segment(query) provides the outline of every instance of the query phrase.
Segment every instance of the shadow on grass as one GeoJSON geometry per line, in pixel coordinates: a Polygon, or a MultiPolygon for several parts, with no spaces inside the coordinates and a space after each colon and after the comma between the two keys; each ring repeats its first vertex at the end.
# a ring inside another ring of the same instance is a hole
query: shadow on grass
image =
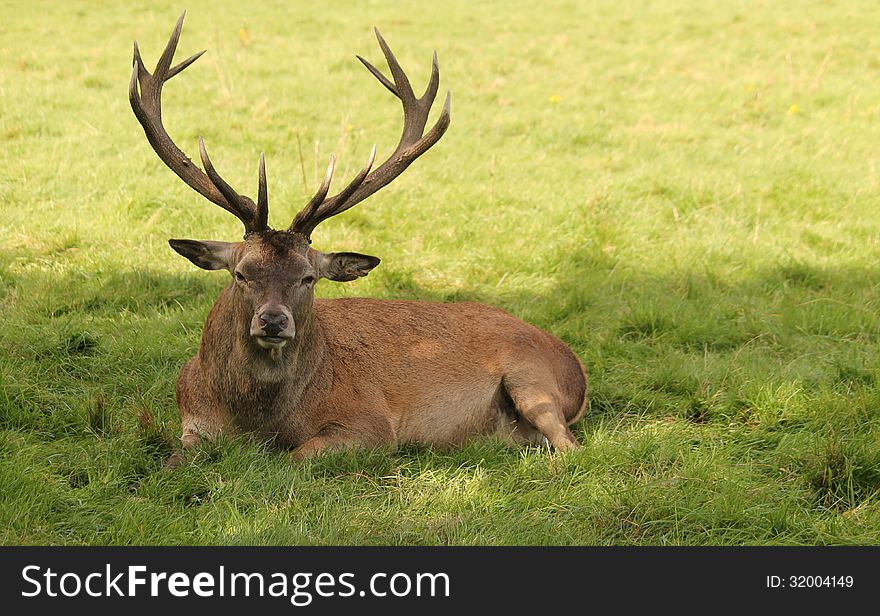
{"type": "MultiPolygon", "coordinates": [[[[422,284],[415,273],[385,265],[372,276],[380,284],[373,297],[443,302],[476,301],[498,306],[563,338],[583,359],[591,379],[591,412],[576,429],[579,439],[587,442],[600,426],[643,426],[646,422],[675,421],[709,431],[708,438],[723,441],[725,431],[753,435],[743,440],[756,450],[782,446],[784,438],[811,433],[814,442],[790,450],[796,465],[822,505],[846,510],[878,493],[880,460],[869,445],[875,439],[879,395],[876,390],[877,361],[880,356],[880,271],[870,268],[822,268],[802,263],[789,263],[765,270],[727,275],[690,271],[654,273],[624,267],[600,251],[577,249],[560,252],[542,290],[486,285],[467,290],[438,288],[422,284]]],[[[173,445],[177,419],[171,392],[177,371],[191,353],[209,306],[225,281],[201,272],[173,274],[141,269],[114,272],[92,280],[3,267],[0,276],[8,319],[0,328],[3,394],[0,427],[49,439],[80,435],[84,438],[124,438],[143,450],[148,461],[133,472],[132,486],[157,469],[173,445]],[[161,400],[159,419],[137,413],[146,401],[161,400]],[[190,331],[182,342],[180,322],[190,331]]],[[[504,466],[515,464],[522,452],[495,444],[467,446],[466,455],[408,446],[394,452],[330,457],[309,466],[317,476],[360,473],[377,479],[408,462],[457,469],[473,456],[504,466]]],[[[81,470],[72,469],[71,485],[88,485],[81,470]]]]}

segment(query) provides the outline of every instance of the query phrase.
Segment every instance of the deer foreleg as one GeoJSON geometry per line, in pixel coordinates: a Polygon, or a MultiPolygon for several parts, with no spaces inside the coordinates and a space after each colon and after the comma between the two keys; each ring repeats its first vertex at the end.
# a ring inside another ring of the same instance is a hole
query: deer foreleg
{"type": "Polygon", "coordinates": [[[338,424],[334,424],[327,426],[293,450],[292,455],[295,459],[300,460],[313,457],[329,450],[335,450],[359,447],[375,447],[385,445],[393,445],[395,441],[395,433],[384,414],[362,414],[358,426],[345,426],[338,424]]]}

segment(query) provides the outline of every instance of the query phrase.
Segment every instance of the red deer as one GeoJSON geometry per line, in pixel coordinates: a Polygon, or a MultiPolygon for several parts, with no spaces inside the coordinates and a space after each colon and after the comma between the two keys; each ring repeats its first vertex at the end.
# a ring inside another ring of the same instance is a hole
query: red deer
{"type": "MultiPolygon", "coordinates": [[[[579,447],[568,426],[580,419],[586,405],[586,374],[578,358],[561,340],[494,307],[476,303],[436,303],[358,298],[327,300],[313,298],[317,280],[350,281],[366,275],[381,262],[378,258],[351,252],[320,252],[311,246],[313,232],[320,223],[351,208],[391,182],[441,138],[450,122],[450,94],[433,128],[424,131],[438,89],[439,71],[435,52],[429,83],[422,97],[416,97],[408,78],[377,29],[375,33],[392,75],[391,80],[361,56],[357,58],[403,104],[403,134],[390,157],[374,169],[375,145],[365,166],[338,194],[328,197],[334,166],[333,156],[319,190],[283,231],[269,228],[265,159],[260,157],[257,201],[240,194],[220,177],[199,139],[202,172],[172,141],[161,122],[162,85],[197,60],[201,53],[171,66],[184,20],[182,15],[152,74],[146,70],[135,42],[130,92],[131,106],[157,156],[194,191],[238,217],[245,227],[243,242],[169,240],[171,247],[203,270],[228,270],[231,278],[209,312],[197,354],[182,367],[176,389],[184,450],[223,434],[253,433],[302,458],[336,448],[390,446],[408,442],[432,445],[458,444],[480,435],[497,435],[512,443],[548,444],[559,451],[579,447]]],[[[168,463],[181,460],[177,452],[168,463]]]]}

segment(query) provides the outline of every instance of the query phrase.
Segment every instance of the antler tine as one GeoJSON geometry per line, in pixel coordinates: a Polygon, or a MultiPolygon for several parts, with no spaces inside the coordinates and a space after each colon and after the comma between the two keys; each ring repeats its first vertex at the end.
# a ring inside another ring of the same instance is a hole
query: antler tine
{"type": "Polygon", "coordinates": [[[329,190],[335,168],[335,156],[331,155],[329,161],[327,170],[322,183],[312,198],[303,209],[299,212],[290,226],[289,230],[295,230],[308,237],[314,228],[314,224],[310,227],[310,221],[314,220],[317,211],[319,207],[324,201],[329,190]],[[306,228],[310,228],[308,232],[304,231],[306,228]]]}
{"type": "MultiPolygon", "coordinates": [[[[344,189],[337,194],[332,203],[337,208],[345,204],[348,198],[363,182],[366,178],[373,165],[377,151],[377,147],[374,143],[369,157],[365,165],[358,174],[344,189]]],[[[343,210],[335,209],[331,211],[328,206],[327,208],[322,208],[322,214],[326,211],[326,217],[330,217],[339,213],[343,210]]]]}
{"type": "Polygon", "coordinates": [[[436,51],[433,56],[431,77],[422,97],[416,98],[407,76],[379,31],[375,28],[375,33],[392,75],[393,82],[362,56],[356,56],[377,80],[401,101],[404,114],[404,128],[398,144],[388,159],[371,172],[372,165],[375,155],[375,145],[367,166],[339,193],[316,205],[312,200],[295,218],[288,230],[309,236],[320,222],[345,211],[365,199],[391,182],[399,175],[416,159],[436,143],[447,130],[450,120],[451,93],[448,93],[439,117],[431,129],[426,134],[425,126],[439,86],[439,66],[436,51]]]}
{"type": "Polygon", "coordinates": [[[382,36],[378,28],[374,28],[374,32],[390,70],[395,84],[397,88],[397,95],[402,100],[411,99],[415,99],[413,91],[408,78],[391,50],[382,36]]]}
{"type": "Polygon", "coordinates": [[[171,35],[158,61],[153,75],[164,81],[174,56],[181,33],[186,12],[184,11],[179,17],[174,30],[171,35]]]}
{"type": "Polygon", "coordinates": [[[196,53],[175,66],[171,66],[181,33],[186,12],[180,16],[152,74],[145,67],[137,43],[134,43],[132,75],[129,86],[129,98],[132,109],[142,127],[149,142],[161,160],[188,185],[204,197],[235,215],[244,223],[246,234],[267,229],[267,212],[260,208],[248,197],[237,193],[218,175],[211,164],[200,137],[200,155],[207,171],[200,170],[172,140],[162,124],[161,111],[161,94],[164,83],[194,63],[205,51],[196,53]]]}
{"type": "MultiPolygon", "coordinates": [[[[332,171],[328,171],[328,175],[315,197],[295,218],[291,228],[304,235],[308,238],[320,222],[341,212],[327,208],[323,201],[329,187],[328,180],[332,171]],[[321,200],[315,201],[320,194],[321,200]]],[[[373,145],[370,156],[366,164],[358,174],[334,199],[334,203],[344,205],[346,200],[364,181],[372,167],[376,154],[376,145],[373,145]]]]}
{"type": "Polygon", "coordinates": [[[199,154],[206,173],[211,182],[221,193],[229,207],[223,204],[220,205],[234,214],[250,214],[249,218],[255,218],[256,208],[250,199],[239,194],[217,173],[207,153],[203,138],[199,136],[199,154]]]}
{"type": "Polygon", "coordinates": [[[391,93],[400,98],[397,88],[394,83],[387,79],[383,73],[360,55],[356,55],[356,58],[380,81],[391,93]]]}
{"type": "Polygon", "coordinates": [[[439,84],[439,64],[437,51],[433,51],[432,66],[432,70],[430,79],[422,98],[432,101],[435,99],[439,84]]]}
{"type": "Polygon", "coordinates": [[[268,228],[268,196],[264,153],[261,151],[259,165],[258,196],[256,211],[256,222],[258,227],[263,228],[268,228]]]}
{"type": "Polygon", "coordinates": [[[169,69],[165,81],[169,80],[176,75],[181,72],[201,57],[208,50],[203,50],[196,53],[177,65],[169,69]]]}

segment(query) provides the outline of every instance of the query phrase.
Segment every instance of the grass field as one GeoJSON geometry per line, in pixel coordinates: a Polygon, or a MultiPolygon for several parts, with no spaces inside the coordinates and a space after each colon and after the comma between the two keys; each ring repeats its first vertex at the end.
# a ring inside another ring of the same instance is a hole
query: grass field
{"type": "Polygon", "coordinates": [[[0,3],[0,520],[0,543],[48,544],[880,544],[880,154],[880,5],[871,1],[725,2],[517,2],[238,3],[191,0],[186,7],[171,2],[0,3]],[[205,317],[228,274],[198,270],[168,249],[168,237],[236,240],[241,223],[184,186],[155,156],[128,106],[127,93],[133,37],[152,66],[183,7],[189,10],[178,58],[208,47],[210,53],[165,88],[165,125],[192,157],[203,134],[217,166],[236,188],[254,194],[259,151],[267,152],[271,225],[286,226],[318,184],[329,153],[340,157],[339,177],[351,177],[375,142],[386,155],[399,137],[399,104],[355,61],[356,52],[384,67],[370,27],[378,25],[416,84],[426,83],[433,48],[440,52],[441,90],[452,89],[452,124],[443,140],[390,187],[318,230],[316,247],[378,254],[384,261],[369,277],[350,284],[319,284],[319,296],[483,301],[503,308],[563,338],[581,356],[590,376],[592,412],[575,430],[584,450],[564,457],[484,440],[453,451],[423,448],[334,454],[301,464],[244,438],[207,446],[179,470],[163,471],[163,460],[176,445],[180,426],[173,391],[179,367],[195,352],[205,317]]]}

